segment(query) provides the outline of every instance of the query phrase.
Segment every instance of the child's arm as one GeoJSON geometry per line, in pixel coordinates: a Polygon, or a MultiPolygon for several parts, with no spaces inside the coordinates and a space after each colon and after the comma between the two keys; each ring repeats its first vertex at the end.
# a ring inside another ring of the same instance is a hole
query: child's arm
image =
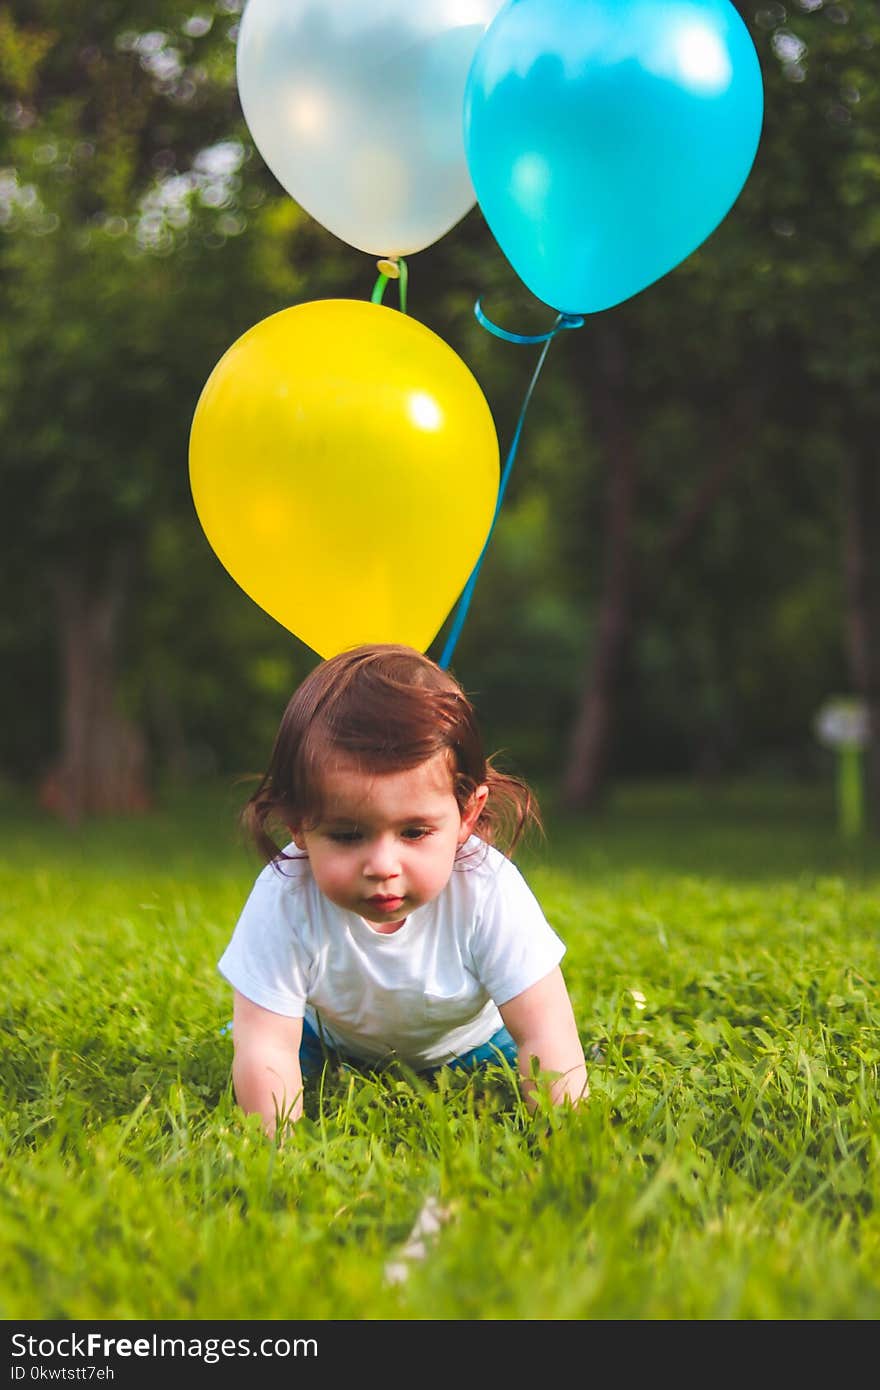
{"type": "Polygon", "coordinates": [[[557,1074],[558,1079],[553,1082],[551,1092],[554,1101],[576,1104],[589,1094],[585,1059],[568,993],[560,968],[556,967],[551,973],[501,1006],[499,1010],[504,1024],[517,1044],[520,1071],[528,1105],[534,1106],[534,1082],[531,1076],[531,1058],[537,1058],[540,1071],[557,1074]]]}
{"type": "Polygon", "coordinates": [[[232,1073],[236,1100],[245,1113],[261,1114],[266,1134],[273,1136],[281,1119],[286,1127],[300,1118],[302,1111],[302,1081],[299,1054],[303,1024],[302,1019],[282,1016],[258,1006],[235,990],[233,1021],[234,1060],[232,1073]]]}

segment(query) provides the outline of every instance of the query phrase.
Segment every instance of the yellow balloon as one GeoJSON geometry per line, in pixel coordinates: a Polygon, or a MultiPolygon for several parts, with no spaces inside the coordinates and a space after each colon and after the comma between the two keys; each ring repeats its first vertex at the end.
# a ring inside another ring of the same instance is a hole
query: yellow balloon
{"type": "Polygon", "coordinates": [[[463,588],[489,534],[499,489],[499,445],[491,411],[474,376],[452,348],[423,324],[396,310],[366,301],[323,300],[287,308],[256,324],[228,349],[207,380],[194,413],[189,446],[190,483],[197,515],[211,546],[232,577],[257,604],[324,658],[363,642],[397,642],[426,650],[463,588]]]}

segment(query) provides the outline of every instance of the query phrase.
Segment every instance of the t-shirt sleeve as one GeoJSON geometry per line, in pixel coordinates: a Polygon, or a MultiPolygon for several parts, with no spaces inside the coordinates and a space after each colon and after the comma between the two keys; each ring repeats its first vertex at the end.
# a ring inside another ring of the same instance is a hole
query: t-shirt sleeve
{"type": "Polygon", "coordinates": [[[271,866],[257,880],[243,908],[230,941],[218,963],[218,971],[239,992],[257,1005],[284,1016],[303,1017],[309,989],[310,961],[302,923],[301,892],[292,886],[271,866]]]}
{"type": "Polygon", "coordinates": [[[472,944],[474,964],[478,977],[494,1002],[499,1007],[545,977],[559,964],[565,952],[565,945],[550,925],[534,894],[517,868],[509,861],[505,861],[493,877],[478,914],[472,944]]]}

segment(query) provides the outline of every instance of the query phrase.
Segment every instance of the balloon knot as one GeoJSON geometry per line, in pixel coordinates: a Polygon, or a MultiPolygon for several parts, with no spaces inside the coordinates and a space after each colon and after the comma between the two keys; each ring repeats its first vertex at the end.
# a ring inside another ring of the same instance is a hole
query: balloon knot
{"type": "Polygon", "coordinates": [[[398,260],[389,258],[382,258],[377,261],[377,267],[380,273],[386,276],[390,279],[398,279],[400,276],[400,269],[398,260]]]}

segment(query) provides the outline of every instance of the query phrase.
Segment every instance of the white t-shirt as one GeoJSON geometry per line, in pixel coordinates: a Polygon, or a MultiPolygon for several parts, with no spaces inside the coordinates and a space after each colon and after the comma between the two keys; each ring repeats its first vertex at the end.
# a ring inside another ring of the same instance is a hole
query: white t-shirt
{"type": "Polygon", "coordinates": [[[269,865],[259,874],[217,968],[226,980],[253,1003],[284,1016],[303,1017],[333,1045],[357,1059],[374,1060],[397,1056],[415,1068],[437,1065],[486,1042],[503,1024],[497,1008],[546,976],[561,960],[565,950],[519,870],[501,853],[473,835],[459,851],[450,881],[435,899],[412,912],[396,933],[380,934],[356,913],[335,906],[315,885],[308,859],[291,845],[283,852],[293,857],[269,865]]]}

